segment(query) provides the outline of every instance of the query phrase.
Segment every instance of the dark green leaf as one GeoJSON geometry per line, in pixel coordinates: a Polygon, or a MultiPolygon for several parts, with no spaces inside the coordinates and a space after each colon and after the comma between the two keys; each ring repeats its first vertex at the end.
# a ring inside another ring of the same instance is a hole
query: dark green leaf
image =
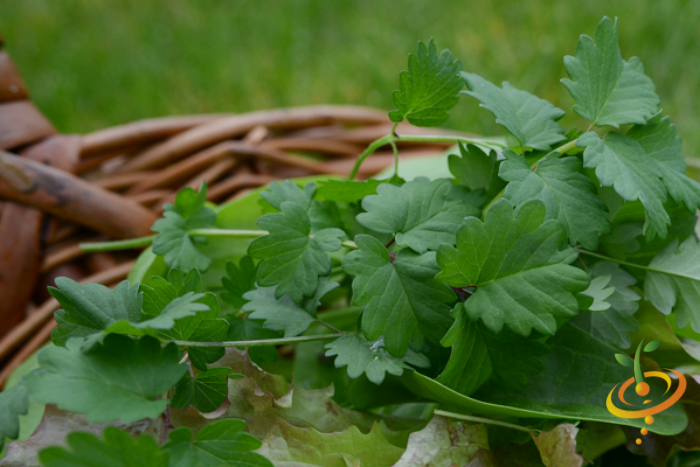
{"type": "Polygon", "coordinates": [[[215,411],[218,408],[226,401],[228,394],[228,377],[237,378],[244,377],[241,375],[231,375],[231,370],[228,368],[213,368],[205,371],[192,378],[189,374],[185,374],[175,387],[175,391],[171,403],[173,408],[184,410],[193,404],[201,413],[207,413],[215,411]]]}
{"type": "Polygon", "coordinates": [[[516,89],[507,82],[503,82],[502,89],[475,74],[461,72],[469,90],[461,92],[479,100],[484,108],[492,112],[496,118],[496,122],[503,126],[517,138],[522,148],[528,148],[545,151],[550,149],[554,144],[565,140],[564,129],[555,122],[565,115],[564,111],[556,107],[549,102],[525,91],[516,89]]]}
{"type": "Polygon", "coordinates": [[[198,250],[195,244],[203,242],[202,238],[193,237],[186,233],[188,230],[213,227],[216,220],[216,214],[212,209],[205,206],[207,190],[207,185],[203,183],[198,193],[188,187],[179,192],[175,200],[175,205],[167,204],[163,206],[165,216],[154,223],[152,230],[158,233],[153,242],[153,252],[158,255],[164,255],[166,264],[170,267],[187,272],[195,268],[201,271],[206,271],[212,264],[210,259],[198,250]]]}
{"type": "Polygon", "coordinates": [[[430,182],[423,180],[414,180],[399,187],[389,184],[382,184],[377,189],[378,194],[366,197],[362,202],[362,207],[368,212],[357,215],[358,222],[373,231],[395,235],[397,245],[407,246],[419,253],[437,249],[443,243],[454,244],[456,232],[466,216],[478,214],[478,210],[468,204],[447,200],[453,185],[447,180],[437,180],[430,182]]]}
{"type": "Polygon", "coordinates": [[[20,425],[19,415],[27,415],[29,408],[28,389],[24,381],[22,381],[11,388],[0,392],[0,452],[5,444],[5,438],[13,439],[17,439],[19,435],[20,425]]]}
{"type": "MultiPolygon", "coordinates": [[[[264,322],[259,320],[249,319],[251,318],[242,319],[234,318],[230,324],[226,341],[231,341],[254,340],[271,339],[280,337],[280,333],[264,328],[264,322]]],[[[263,346],[259,347],[249,347],[247,351],[252,361],[257,363],[263,360],[267,362],[274,362],[278,360],[278,353],[276,347],[272,346],[263,346]]]]}
{"type": "Polygon", "coordinates": [[[461,157],[455,154],[450,155],[448,159],[448,166],[451,173],[454,177],[454,183],[459,186],[463,186],[472,191],[482,189],[487,193],[491,193],[499,190],[504,184],[498,176],[499,163],[497,155],[495,151],[490,151],[488,155],[479,147],[472,145],[466,145],[459,144],[460,153],[461,157]]]}
{"type": "Polygon", "coordinates": [[[242,296],[247,292],[255,289],[255,280],[257,268],[250,257],[246,255],[242,257],[238,265],[230,261],[226,263],[226,276],[222,278],[222,283],[225,291],[221,293],[221,298],[235,308],[238,309],[242,308],[246,301],[242,296]]]}
{"type": "Polygon", "coordinates": [[[414,334],[421,333],[436,342],[440,340],[450,325],[449,310],[445,303],[454,300],[454,295],[449,288],[433,279],[438,271],[434,251],[419,255],[409,249],[400,249],[392,263],[389,252],[377,239],[362,234],[354,238],[360,250],[350,252],[343,261],[343,269],[350,274],[356,276],[353,282],[353,304],[365,307],[363,314],[361,327],[364,334],[368,339],[375,340],[384,335],[385,347],[392,355],[400,357],[406,353],[409,341],[414,334]]]}
{"type": "Polygon", "coordinates": [[[181,353],[173,343],[162,348],[158,340],[148,336],[135,340],[125,336],[112,334],[105,337],[103,344],[95,346],[85,354],[81,350],[81,342],[72,340],[68,342],[67,347],[50,347],[42,350],[39,356],[40,369],[24,377],[32,398],[40,402],[54,404],[65,410],[86,414],[89,421],[96,422],[119,420],[129,423],[145,418],[157,418],[166,408],[168,400],[160,397],[176,384],[187,370],[185,365],[179,363],[181,353]]]}
{"type": "Polygon", "coordinates": [[[610,233],[610,225],[606,215],[606,205],[597,198],[596,186],[580,172],[582,165],[578,157],[560,157],[558,153],[551,153],[539,161],[534,172],[524,158],[507,149],[503,153],[506,159],[501,165],[499,176],[510,183],[506,186],[505,197],[517,206],[533,199],[541,199],[547,208],[547,219],[557,219],[565,228],[571,244],[580,243],[585,249],[596,250],[598,243],[598,233],[610,233]]]}
{"type": "Polygon", "coordinates": [[[69,434],[67,438],[68,448],[60,447],[52,447],[42,450],[39,454],[39,459],[44,467],[168,467],[168,455],[160,451],[155,440],[151,435],[145,434],[135,438],[127,432],[115,427],[107,427],[104,432],[104,440],[90,433],[76,432],[69,434]]]}
{"type": "Polygon", "coordinates": [[[625,124],[642,124],[657,111],[659,103],[652,80],[645,76],[642,63],[635,56],[626,63],[622,58],[618,43],[617,22],[605,17],[596,28],[595,43],[590,36],[581,35],[576,51],[576,57],[566,56],[563,62],[570,78],[561,80],[577,103],[573,108],[576,113],[598,126],[612,126],[616,128],[625,124]]]}
{"type": "Polygon", "coordinates": [[[418,126],[440,126],[447,120],[449,110],[455,106],[459,98],[458,94],[463,86],[463,82],[459,75],[461,63],[455,60],[449,50],[443,50],[439,55],[432,38],[427,46],[422,42],[418,42],[418,55],[410,54],[408,62],[408,70],[400,73],[400,90],[394,91],[393,95],[394,105],[398,108],[389,113],[390,119],[395,122],[400,122],[406,117],[411,124],[418,126]]]}
{"type": "Polygon", "coordinates": [[[576,251],[565,247],[566,235],[560,223],[552,220],[544,222],[546,209],[542,202],[535,200],[524,203],[514,213],[513,206],[506,200],[500,200],[486,213],[484,222],[472,217],[468,218],[457,234],[457,248],[443,244],[438,252],[437,260],[442,272],[436,277],[442,282],[453,287],[478,287],[464,307],[472,320],[482,319],[487,328],[498,334],[505,325],[519,335],[528,336],[533,328],[543,334],[553,334],[557,328],[556,318],[567,318],[577,315],[578,304],[574,294],[587,288],[590,279],[585,272],[570,265],[577,257],[576,251]]]}
{"type": "Polygon", "coordinates": [[[411,365],[418,367],[425,368],[430,366],[430,361],[423,355],[408,348],[404,356],[397,358],[385,350],[383,338],[373,341],[369,341],[360,333],[341,337],[327,344],[326,356],[337,356],[335,363],[336,368],[347,366],[348,376],[354,379],[365,373],[370,381],[378,385],[382,383],[387,372],[393,375],[400,376],[404,369],[411,369],[411,365]]]}

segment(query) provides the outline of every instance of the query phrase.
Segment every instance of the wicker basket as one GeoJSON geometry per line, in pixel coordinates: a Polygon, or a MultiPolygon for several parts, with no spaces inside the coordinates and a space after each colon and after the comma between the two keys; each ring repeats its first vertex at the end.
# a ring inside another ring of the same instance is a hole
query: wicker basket
{"type": "MultiPolygon", "coordinates": [[[[0,51],[0,290],[0,387],[19,364],[47,341],[55,325],[52,316],[59,304],[45,292],[57,276],[67,276],[80,281],[114,285],[127,276],[138,252],[84,254],[79,247],[79,242],[151,235],[150,227],[160,215],[163,203],[171,202],[177,192],[185,186],[197,187],[205,180],[209,186],[208,199],[221,204],[273,180],[317,174],[348,174],[357,156],[372,141],[388,133],[392,125],[384,112],[370,108],[346,106],[319,106],[263,111],[237,115],[221,114],[157,118],[106,129],[85,135],[60,135],[30,100],[25,84],[7,52],[0,51]]],[[[379,151],[364,163],[359,177],[369,177],[393,163],[393,154],[379,151]]],[[[401,157],[422,156],[440,153],[446,144],[404,144],[401,157]]],[[[399,125],[397,132],[412,133],[412,127],[399,125]]],[[[436,129],[433,134],[447,133],[436,129]]]]}

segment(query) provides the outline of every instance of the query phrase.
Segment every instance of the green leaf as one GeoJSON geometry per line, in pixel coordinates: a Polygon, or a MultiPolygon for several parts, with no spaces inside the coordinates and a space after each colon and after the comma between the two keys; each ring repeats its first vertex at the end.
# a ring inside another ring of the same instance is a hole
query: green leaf
{"type": "Polygon", "coordinates": [[[477,287],[464,306],[471,320],[482,319],[487,328],[498,334],[505,325],[517,334],[527,337],[533,329],[545,334],[553,334],[557,328],[556,318],[568,318],[577,315],[578,304],[574,294],[587,288],[590,279],[585,272],[570,265],[578,256],[574,250],[565,247],[566,235],[560,223],[552,220],[544,222],[546,209],[542,202],[535,200],[524,203],[514,213],[513,206],[506,200],[500,200],[487,211],[483,222],[473,217],[468,218],[457,234],[457,248],[443,244],[438,252],[437,261],[442,271],[436,279],[453,287],[477,287]]]}
{"type": "Polygon", "coordinates": [[[356,276],[353,282],[353,305],[365,306],[361,325],[362,331],[368,340],[376,340],[383,334],[386,348],[390,354],[400,357],[406,353],[410,339],[414,334],[421,333],[435,342],[439,341],[450,326],[449,309],[445,304],[455,299],[451,290],[433,279],[438,271],[434,251],[420,255],[408,249],[400,250],[393,261],[387,249],[375,238],[360,234],[354,239],[360,250],[351,252],[343,259],[343,269],[348,273],[356,276]]]}
{"type": "Polygon", "coordinates": [[[302,190],[297,184],[290,180],[285,180],[281,183],[275,182],[270,183],[269,190],[262,191],[259,195],[277,210],[282,210],[282,203],[287,202],[292,202],[298,204],[303,210],[307,211],[310,207],[312,201],[316,193],[316,184],[313,182],[307,182],[302,190]]]}
{"type": "MultiPolygon", "coordinates": [[[[278,332],[263,328],[264,323],[263,321],[247,318],[245,319],[233,319],[230,324],[226,341],[257,340],[279,338],[280,334],[278,332]]],[[[259,347],[251,347],[246,350],[252,361],[258,363],[262,360],[269,362],[274,362],[278,360],[278,353],[276,347],[272,346],[263,346],[259,347]]]]}
{"type": "Polygon", "coordinates": [[[127,432],[115,427],[107,427],[104,432],[104,440],[90,433],[76,432],[69,434],[67,438],[67,443],[70,449],[62,447],[52,447],[42,450],[39,454],[39,459],[44,467],[168,467],[168,456],[159,450],[157,443],[151,435],[145,434],[135,438],[127,432]]]}
{"type": "Polygon", "coordinates": [[[600,139],[597,134],[591,132],[585,134],[578,139],[578,147],[586,147],[584,154],[584,167],[594,168],[601,185],[605,187],[612,186],[619,195],[626,201],[640,200],[646,211],[646,217],[643,231],[651,240],[657,235],[664,239],[667,234],[667,224],[671,223],[670,218],[663,205],[667,198],[666,189],[660,178],[656,165],[651,157],[647,155],[641,145],[633,139],[615,132],[610,132],[606,134],[604,139],[600,139]]]}
{"type": "Polygon", "coordinates": [[[561,80],[576,102],[573,111],[597,126],[612,126],[616,128],[625,124],[642,124],[658,110],[659,100],[651,79],[644,75],[644,70],[641,61],[635,57],[626,62],[622,59],[618,43],[617,22],[605,16],[596,29],[594,41],[590,36],[582,35],[576,48],[576,57],[566,56],[563,63],[570,78],[561,80]]]}
{"type": "Polygon", "coordinates": [[[644,284],[644,297],[663,313],[667,315],[675,310],[678,327],[683,328],[690,324],[693,330],[700,333],[700,242],[692,235],[679,246],[679,241],[675,239],[653,259],[649,266],[650,270],[647,274],[644,284]]]}
{"type": "Polygon", "coordinates": [[[581,467],[584,463],[584,459],[581,455],[577,453],[577,447],[576,438],[579,430],[572,424],[559,424],[554,429],[547,431],[543,431],[537,435],[533,435],[533,440],[541,454],[542,460],[545,465],[551,466],[581,467]]]}
{"type": "Polygon", "coordinates": [[[551,153],[539,161],[534,172],[524,158],[506,149],[503,153],[506,159],[501,165],[499,176],[509,182],[505,191],[505,197],[517,206],[533,199],[541,199],[547,208],[547,219],[557,219],[565,228],[571,244],[580,243],[585,249],[596,250],[598,243],[598,233],[609,233],[611,229],[606,214],[607,209],[604,203],[598,199],[594,183],[581,173],[582,164],[577,157],[560,157],[558,153],[551,153]]]}
{"type": "Polygon", "coordinates": [[[506,329],[497,334],[490,331],[482,324],[470,320],[465,311],[464,304],[458,303],[452,312],[455,322],[443,340],[442,345],[451,348],[451,354],[447,364],[437,381],[465,395],[473,394],[489,377],[500,386],[521,390],[527,383],[528,377],[539,373],[544,367],[539,357],[548,353],[549,349],[544,343],[522,337],[506,329]]]}
{"type": "Polygon", "coordinates": [[[611,275],[604,275],[598,277],[592,278],[588,288],[584,291],[578,294],[579,304],[582,310],[587,310],[597,312],[608,310],[612,306],[605,300],[615,292],[615,288],[608,286],[611,279],[611,275]]]}
{"type": "Polygon", "coordinates": [[[634,126],[625,134],[639,143],[647,155],[654,161],[654,165],[670,197],[678,203],[683,203],[690,211],[695,212],[700,206],[700,183],[687,176],[685,159],[682,152],[682,145],[675,126],[671,122],[669,117],[662,118],[662,113],[660,112],[644,124],[634,126]]]}
{"type": "Polygon", "coordinates": [[[25,377],[32,398],[43,403],[54,404],[65,410],[86,414],[89,421],[98,422],[117,420],[129,423],[145,418],[157,418],[166,408],[168,400],[160,397],[176,384],[187,370],[185,365],[179,363],[181,353],[173,343],[162,348],[158,340],[148,336],[135,340],[125,336],[112,334],[105,337],[103,344],[95,346],[85,354],[81,350],[81,342],[77,340],[68,341],[67,347],[48,347],[39,354],[40,369],[25,377]]]}
{"type": "Polygon", "coordinates": [[[553,145],[566,139],[563,128],[555,122],[564,116],[565,112],[547,101],[527,92],[515,88],[507,82],[503,82],[502,89],[475,74],[463,72],[461,74],[470,90],[461,92],[471,96],[481,101],[481,106],[493,113],[496,118],[496,122],[505,127],[512,135],[516,137],[523,149],[528,148],[545,151],[550,149],[553,145]]]}
{"type": "Polygon", "coordinates": [[[207,192],[207,184],[203,182],[199,192],[187,187],[180,191],[176,197],[174,205],[170,204],[164,204],[164,217],[154,223],[152,230],[158,233],[153,242],[153,252],[158,255],[164,255],[165,262],[169,267],[188,272],[195,268],[201,271],[206,271],[212,264],[211,260],[196,248],[196,243],[202,243],[205,239],[191,236],[185,232],[193,229],[208,228],[213,227],[216,221],[216,212],[205,205],[207,192]]]}
{"type": "Polygon", "coordinates": [[[250,256],[246,256],[242,257],[238,265],[230,261],[226,263],[226,275],[221,279],[225,291],[221,293],[221,298],[235,308],[240,309],[248,301],[242,297],[247,292],[255,289],[255,280],[257,269],[250,256]]]}
{"type": "Polygon", "coordinates": [[[278,420],[264,439],[262,447],[258,452],[279,466],[302,466],[306,467],[317,466],[329,467],[334,466],[361,465],[365,467],[377,467],[394,466],[404,450],[389,443],[377,423],[366,435],[354,425],[343,431],[331,433],[323,433],[311,428],[299,428],[283,421],[278,420]]]}
{"type": "Polygon", "coordinates": [[[497,155],[495,151],[491,150],[488,155],[480,148],[474,145],[466,145],[459,144],[460,155],[452,154],[448,157],[448,165],[450,172],[454,177],[453,183],[457,185],[466,187],[472,191],[482,189],[487,193],[491,193],[499,190],[504,185],[498,175],[499,164],[497,155]]]}
{"type": "Polygon", "coordinates": [[[26,415],[29,410],[29,406],[28,389],[23,380],[11,388],[0,392],[0,452],[5,444],[5,438],[14,439],[18,439],[20,432],[20,415],[26,415]]]}
{"type": "Polygon", "coordinates": [[[658,348],[660,344],[660,341],[656,340],[656,341],[649,342],[644,348],[644,351],[647,352],[652,352],[658,348]]]}
{"type": "Polygon", "coordinates": [[[328,201],[350,203],[356,203],[361,201],[364,197],[376,194],[376,188],[387,181],[383,180],[349,181],[345,180],[325,180],[318,183],[318,191],[316,199],[328,201]]]}
{"type": "Polygon", "coordinates": [[[64,346],[69,339],[74,337],[86,338],[85,348],[103,340],[105,335],[112,333],[136,335],[156,334],[158,330],[172,329],[178,319],[195,315],[199,312],[209,310],[208,306],[196,302],[204,295],[189,293],[175,298],[168,302],[161,301],[164,306],[157,315],[148,315],[149,319],[144,320],[142,313],[142,296],[137,285],[131,288],[128,280],[122,281],[113,289],[97,284],[90,283],[83,285],[68,278],[56,278],[57,289],[50,286],[49,291],[63,308],[55,313],[55,317],[60,326],[52,332],[52,340],[58,345],[64,346]]]}
{"type": "Polygon", "coordinates": [[[455,106],[459,99],[459,92],[463,86],[463,82],[459,75],[461,68],[461,63],[455,60],[449,50],[443,50],[439,55],[432,38],[427,46],[422,42],[418,42],[418,55],[410,54],[408,62],[408,70],[401,72],[399,83],[400,90],[394,91],[393,96],[394,104],[398,110],[389,111],[389,118],[395,122],[401,122],[405,117],[413,125],[425,127],[430,126],[441,126],[447,119],[449,110],[455,106]]]}
{"type": "Polygon", "coordinates": [[[430,182],[426,180],[414,180],[399,187],[389,184],[382,184],[377,189],[378,194],[366,197],[362,202],[362,206],[367,212],[357,215],[357,222],[374,231],[396,235],[396,244],[403,246],[407,246],[419,253],[437,249],[442,243],[453,244],[455,240],[455,233],[466,216],[478,214],[478,210],[468,204],[447,200],[453,185],[447,180],[437,180],[430,182]]]}
{"type": "Polygon", "coordinates": [[[317,318],[316,311],[323,296],[340,285],[336,282],[330,281],[328,277],[320,277],[316,294],[312,297],[304,299],[300,306],[292,300],[288,293],[279,298],[276,297],[276,287],[261,287],[246,293],[243,298],[250,301],[241,309],[245,311],[252,311],[248,318],[258,320],[264,320],[264,327],[271,330],[284,332],[284,337],[298,336],[308,328],[317,318]]]}
{"type": "Polygon", "coordinates": [[[378,385],[382,383],[386,373],[398,376],[402,374],[404,369],[411,369],[411,365],[422,368],[430,367],[430,362],[427,357],[408,348],[405,355],[399,358],[393,356],[385,350],[383,337],[373,341],[368,341],[362,334],[354,334],[341,337],[325,345],[327,357],[336,356],[335,363],[336,368],[347,366],[348,376],[354,379],[365,373],[370,381],[378,385]]]}
{"type": "Polygon", "coordinates": [[[622,365],[627,367],[631,367],[633,366],[633,362],[629,356],[622,354],[616,353],[615,356],[616,360],[622,365]]]}
{"type": "Polygon", "coordinates": [[[227,399],[228,393],[228,377],[237,378],[244,377],[241,375],[231,375],[231,370],[228,368],[211,368],[199,374],[193,379],[187,372],[175,387],[175,391],[171,403],[172,408],[184,410],[193,404],[201,413],[207,413],[212,412],[219,408],[227,399]]]}
{"type": "Polygon", "coordinates": [[[170,461],[167,467],[238,467],[242,466],[253,467],[272,467],[272,463],[261,455],[253,452],[261,447],[261,442],[250,434],[244,432],[245,424],[242,420],[225,419],[213,422],[204,427],[193,437],[193,431],[189,428],[179,428],[170,432],[168,442],[163,446],[163,450],[170,455],[170,461]]]}
{"type": "Polygon", "coordinates": [[[251,243],[248,251],[250,256],[262,260],[258,267],[258,284],[264,287],[278,286],[275,294],[279,298],[288,293],[296,303],[300,303],[304,297],[311,297],[317,292],[320,276],[330,276],[332,265],[328,253],[339,250],[341,246],[341,239],[345,234],[341,229],[325,229],[318,232],[310,239],[311,227],[308,215],[300,205],[290,201],[286,201],[281,204],[281,212],[268,214],[259,219],[258,224],[262,229],[269,231],[269,235],[258,238],[251,243]]]}

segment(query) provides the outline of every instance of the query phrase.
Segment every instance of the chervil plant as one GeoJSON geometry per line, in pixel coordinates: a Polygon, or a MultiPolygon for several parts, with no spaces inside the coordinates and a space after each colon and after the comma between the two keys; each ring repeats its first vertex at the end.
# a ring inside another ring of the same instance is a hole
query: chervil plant
{"type": "MultiPolygon", "coordinates": [[[[660,109],[654,86],[638,58],[623,60],[617,41],[617,22],[604,17],[593,37],[581,36],[575,54],[563,59],[569,78],[562,80],[584,125],[567,131],[557,123],[566,111],[506,82],[499,86],[461,68],[450,52],[422,42],[400,76],[390,120],[421,126],[440,126],[463,94],[478,101],[510,135],[505,141],[397,134],[395,130],[371,144],[358,159],[349,179],[287,180],[221,208],[206,204],[206,188],[183,190],[153,227],[152,247],[143,253],[129,279],[112,288],[60,278],[50,292],[61,304],[51,345],[39,352],[38,367],[0,395],[0,438],[17,439],[23,414],[52,403],[55,419],[82,413],[82,430],[69,434],[63,447],[41,449],[37,458],[45,466],[389,465],[519,465],[580,466],[623,444],[661,466],[680,449],[699,449],[700,389],[692,376],[687,376],[689,388],[681,402],[655,416],[654,423],[616,417],[606,410],[606,396],[617,384],[631,378],[631,357],[642,341],[661,341],[655,353],[635,358],[635,372],[671,367],[697,373],[700,341],[700,245],[694,232],[696,211],[700,205],[700,184],[688,177],[676,128],[660,109]],[[354,181],[361,163],[380,147],[390,145],[398,156],[397,142],[438,140],[458,144],[448,161],[451,177],[431,180],[425,178],[354,181]],[[242,204],[258,208],[257,229],[240,215],[242,204]],[[634,443],[643,426],[649,429],[641,445],[634,443]]],[[[93,251],[144,246],[151,238],[84,246],[93,251]]]]}

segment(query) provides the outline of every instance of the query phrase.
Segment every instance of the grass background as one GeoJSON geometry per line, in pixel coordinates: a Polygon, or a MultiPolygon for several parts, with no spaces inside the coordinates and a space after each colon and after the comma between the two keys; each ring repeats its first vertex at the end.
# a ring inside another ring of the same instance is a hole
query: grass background
{"type": "MultiPolygon", "coordinates": [[[[640,56],[656,85],[665,111],[672,116],[686,144],[686,155],[695,156],[700,148],[700,111],[700,2],[689,0],[580,1],[524,0],[466,1],[462,0],[398,1],[370,0],[202,0],[198,1],[110,0],[0,0],[0,30],[39,107],[63,132],[83,132],[153,116],[208,112],[241,112],[274,107],[322,103],[359,104],[391,109],[391,93],[398,85],[398,73],[406,67],[407,54],[415,50],[417,41],[434,37],[439,48],[450,48],[466,69],[495,82],[507,80],[516,87],[531,91],[570,112],[573,101],[558,80],[565,76],[562,56],[574,53],[579,34],[592,34],[603,15],[618,16],[623,57],[640,56]]],[[[475,100],[463,97],[447,126],[487,134],[503,134],[489,113],[479,108],[475,100]]],[[[571,111],[561,123],[566,127],[581,123],[571,111]]]]}

